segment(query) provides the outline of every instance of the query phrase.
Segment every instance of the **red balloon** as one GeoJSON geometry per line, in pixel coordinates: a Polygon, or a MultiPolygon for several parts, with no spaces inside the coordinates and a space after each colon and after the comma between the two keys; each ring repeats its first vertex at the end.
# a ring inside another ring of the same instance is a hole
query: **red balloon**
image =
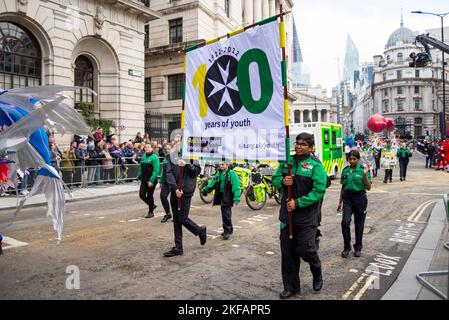
{"type": "Polygon", "coordinates": [[[386,126],[386,122],[385,117],[379,114],[375,114],[368,119],[367,127],[373,132],[378,133],[384,130],[386,126]]]}
{"type": "Polygon", "coordinates": [[[394,131],[395,127],[395,123],[394,119],[390,118],[385,118],[386,123],[385,130],[387,130],[389,132],[394,131]]]}

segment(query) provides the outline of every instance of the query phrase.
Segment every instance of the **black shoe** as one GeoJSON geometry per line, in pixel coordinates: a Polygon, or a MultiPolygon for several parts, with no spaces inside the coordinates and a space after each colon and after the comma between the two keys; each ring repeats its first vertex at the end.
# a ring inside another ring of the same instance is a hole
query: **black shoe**
{"type": "Polygon", "coordinates": [[[205,245],[205,244],[207,240],[207,230],[206,226],[202,226],[201,229],[200,234],[199,232],[200,243],[201,245],[205,245]]]}
{"type": "Polygon", "coordinates": [[[390,179],[389,182],[392,183],[392,179],[390,179]]]}
{"type": "Polygon", "coordinates": [[[154,212],[150,211],[152,212],[148,212],[148,214],[144,217],[147,218],[153,218],[154,216],[154,212]]]}
{"type": "Polygon", "coordinates": [[[291,291],[285,290],[279,294],[280,299],[288,299],[298,294],[300,294],[300,293],[299,289],[298,291],[291,291]]]}
{"type": "Polygon", "coordinates": [[[230,238],[230,234],[222,234],[222,239],[225,240],[229,240],[230,238]]]}
{"type": "Polygon", "coordinates": [[[161,221],[161,223],[166,223],[170,218],[171,220],[172,216],[171,214],[165,214],[161,221]]]}
{"type": "Polygon", "coordinates": [[[354,257],[361,257],[361,250],[355,250],[354,255],[354,257]]]}
{"type": "Polygon", "coordinates": [[[175,247],[172,248],[172,249],[164,253],[164,257],[172,257],[174,256],[183,255],[183,250],[175,247]]]}
{"type": "Polygon", "coordinates": [[[386,185],[387,181],[388,180],[383,180],[383,184],[384,182],[386,185]]]}
{"type": "Polygon", "coordinates": [[[400,179],[401,183],[403,180],[402,176],[400,179]]]}
{"type": "Polygon", "coordinates": [[[313,279],[313,290],[316,291],[320,291],[322,289],[323,283],[322,275],[321,275],[316,279],[317,280],[313,279]]]}
{"type": "Polygon", "coordinates": [[[341,255],[343,258],[347,258],[349,255],[350,250],[343,250],[341,254],[341,255]]]}

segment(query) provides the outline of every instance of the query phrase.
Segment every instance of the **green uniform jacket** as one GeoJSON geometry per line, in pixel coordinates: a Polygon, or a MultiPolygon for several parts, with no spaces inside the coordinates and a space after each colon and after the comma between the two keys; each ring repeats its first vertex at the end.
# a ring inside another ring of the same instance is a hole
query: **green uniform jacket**
{"type": "Polygon", "coordinates": [[[406,149],[401,148],[397,149],[397,157],[400,158],[407,158],[412,157],[412,153],[410,149],[410,148],[407,147],[406,149]]]}
{"type": "Polygon", "coordinates": [[[154,154],[148,155],[145,154],[141,160],[138,172],[137,179],[138,180],[142,180],[142,182],[151,182],[154,186],[156,181],[157,183],[157,178],[159,173],[160,163],[159,159],[156,154],[152,153],[154,154]]]}
{"type": "MultiPolygon", "coordinates": [[[[219,190],[218,188],[219,193],[224,194],[226,184],[227,176],[230,183],[231,190],[233,195],[232,203],[236,203],[240,202],[241,189],[240,188],[240,181],[236,173],[233,170],[229,169],[225,172],[219,170],[208,184],[207,186],[203,188],[203,191],[210,192],[217,187],[217,183],[219,183],[219,190]]],[[[217,195],[217,191],[215,194],[217,195]]]]}
{"type": "MultiPolygon", "coordinates": [[[[294,175],[294,182],[292,188],[292,197],[295,201],[297,206],[293,213],[293,225],[309,225],[318,226],[319,208],[320,200],[324,197],[327,181],[327,175],[322,164],[310,157],[300,160],[296,155],[289,160],[292,165],[291,173],[294,175]]],[[[282,161],[272,179],[273,185],[278,189],[282,188],[282,193],[281,206],[279,220],[284,224],[288,223],[287,212],[287,208],[286,204],[288,197],[288,187],[284,186],[282,182],[283,178],[288,174],[286,162],[282,161]]]]}
{"type": "MultiPolygon", "coordinates": [[[[355,170],[352,172],[349,165],[344,168],[341,174],[341,178],[340,183],[342,184],[345,191],[366,191],[365,181],[364,174],[364,168],[358,164],[355,170]]],[[[367,174],[369,181],[372,182],[369,170],[367,174]]]]}
{"type": "Polygon", "coordinates": [[[167,183],[166,178],[166,172],[169,156],[168,157],[166,156],[163,161],[162,164],[162,168],[160,176],[159,181],[160,184],[165,183],[167,183]]]}

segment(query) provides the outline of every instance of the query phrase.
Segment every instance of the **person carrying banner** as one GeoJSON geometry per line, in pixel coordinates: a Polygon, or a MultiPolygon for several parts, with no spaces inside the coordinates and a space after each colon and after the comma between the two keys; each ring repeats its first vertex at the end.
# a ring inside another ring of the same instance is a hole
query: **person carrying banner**
{"type": "Polygon", "coordinates": [[[397,156],[399,160],[400,172],[400,181],[404,181],[406,180],[407,168],[409,162],[409,158],[412,157],[412,153],[410,149],[410,148],[407,147],[405,143],[401,143],[399,148],[397,150],[397,156]]]}
{"type": "MultiPolygon", "coordinates": [[[[197,161],[191,161],[191,163],[186,163],[184,160],[176,158],[178,162],[172,162],[176,159],[173,156],[167,165],[166,176],[170,188],[171,194],[170,202],[173,213],[173,218],[175,247],[173,247],[163,254],[166,257],[172,257],[180,255],[183,255],[182,232],[182,226],[186,227],[191,232],[196,236],[199,236],[201,245],[205,245],[207,238],[207,230],[206,226],[200,226],[188,218],[192,198],[197,184],[197,177],[201,171],[201,168],[197,161]],[[182,167],[182,181],[181,188],[178,188],[179,174],[179,168],[182,167]],[[181,203],[180,210],[178,210],[178,199],[181,198],[181,203]]],[[[177,152],[175,149],[173,152],[177,152]]]]}
{"type": "Polygon", "coordinates": [[[300,281],[299,274],[301,258],[309,263],[313,278],[313,287],[314,291],[320,291],[323,285],[321,262],[318,255],[315,241],[319,216],[320,201],[325,194],[327,178],[323,165],[311,158],[314,145],[314,136],[307,133],[300,133],[296,138],[295,150],[296,154],[286,162],[281,162],[272,179],[274,187],[282,190],[282,199],[279,218],[280,222],[280,237],[282,276],[284,289],[280,294],[280,299],[287,299],[300,293],[300,281]],[[287,215],[288,211],[292,212],[293,224],[293,238],[289,238],[289,228],[287,215]],[[292,200],[288,202],[288,186],[291,186],[293,195],[292,200]],[[292,167],[291,171],[292,175],[288,175],[287,167],[289,163],[292,167]]]}
{"type": "Polygon", "coordinates": [[[352,150],[349,154],[348,159],[349,165],[343,169],[340,182],[342,185],[340,196],[339,204],[336,211],[340,213],[343,205],[343,210],[341,226],[342,226],[342,233],[344,241],[344,249],[341,254],[342,258],[347,258],[351,250],[351,238],[350,227],[352,214],[354,214],[355,231],[356,241],[354,247],[354,257],[360,257],[361,255],[363,232],[368,202],[366,194],[366,190],[371,190],[371,177],[369,171],[369,167],[363,167],[359,165],[360,153],[356,150],[352,150]]]}
{"type": "Polygon", "coordinates": [[[166,174],[167,166],[170,160],[170,156],[172,152],[172,144],[168,143],[164,145],[165,153],[165,157],[162,163],[162,168],[160,177],[159,181],[161,188],[160,195],[160,199],[165,212],[165,214],[160,223],[164,223],[171,219],[172,217],[170,209],[170,204],[168,198],[170,194],[170,189],[167,180],[166,174]]]}
{"type": "Polygon", "coordinates": [[[154,217],[154,210],[157,206],[154,204],[154,200],[153,196],[154,192],[157,182],[157,178],[159,173],[160,163],[159,158],[153,152],[151,145],[147,144],[144,149],[145,153],[140,163],[138,171],[137,180],[141,181],[139,193],[139,197],[146,203],[148,204],[149,209],[148,213],[144,218],[150,218],[154,217]]]}
{"type": "Polygon", "coordinates": [[[240,185],[240,181],[237,175],[233,170],[229,168],[229,164],[224,162],[219,164],[219,170],[207,186],[204,187],[202,191],[205,196],[210,192],[215,189],[213,204],[213,206],[217,205],[221,205],[221,209],[223,228],[223,232],[221,235],[223,240],[228,240],[233,232],[232,219],[231,221],[232,213],[232,208],[233,204],[237,205],[240,201],[240,196],[241,192],[240,185]]]}
{"type": "Polygon", "coordinates": [[[384,164],[383,166],[385,170],[384,183],[390,182],[391,183],[392,182],[392,178],[394,165],[394,159],[391,159],[391,155],[392,149],[390,140],[386,140],[386,145],[385,147],[381,149],[381,157],[384,164]]]}

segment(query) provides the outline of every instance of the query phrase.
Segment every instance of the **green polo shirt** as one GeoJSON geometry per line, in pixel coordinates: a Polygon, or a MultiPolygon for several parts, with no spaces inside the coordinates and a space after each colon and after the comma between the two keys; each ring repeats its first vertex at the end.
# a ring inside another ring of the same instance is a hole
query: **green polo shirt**
{"type": "MultiPolygon", "coordinates": [[[[345,191],[366,191],[366,188],[364,180],[364,169],[358,164],[355,170],[353,172],[350,168],[350,166],[345,167],[342,172],[341,179],[340,183],[342,184],[345,191]]],[[[369,170],[367,174],[369,181],[372,182],[369,170]]]]}

